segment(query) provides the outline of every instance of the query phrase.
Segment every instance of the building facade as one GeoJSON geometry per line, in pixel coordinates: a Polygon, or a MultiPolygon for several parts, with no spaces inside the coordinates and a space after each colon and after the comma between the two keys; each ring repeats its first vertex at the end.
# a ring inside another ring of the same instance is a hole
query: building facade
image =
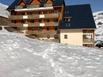
{"type": "Polygon", "coordinates": [[[14,28],[28,36],[35,36],[32,38],[37,38],[41,40],[46,40],[55,41],[61,43],[74,45],[87,46],[93,46],[94,44],[94,36],[95,24],[93,19],[92,12],[90,8],[90,5],[86,4],[87,5],[79,5],[69,6],[65,5],[65,1],[63,0],[15,0],[8,8],[11,14],[10,18],[12,26],[12,28],[14,28]],[[87,13],[83,13],[83,12],[87,11],[87,13]]]}
{"type": "Polygon", "coordinates": [[[84,5],[79,5],[65,6],[65,8],[63,18],[61,22],[60,31],[60,41],[61,43],[65,43],[74,45],[85,46],[91,47],[95,45],[94,44],[95,33],[94,33],[96,28],[92,13],[91,9],[89,4],[82,4],[84,5]]]}

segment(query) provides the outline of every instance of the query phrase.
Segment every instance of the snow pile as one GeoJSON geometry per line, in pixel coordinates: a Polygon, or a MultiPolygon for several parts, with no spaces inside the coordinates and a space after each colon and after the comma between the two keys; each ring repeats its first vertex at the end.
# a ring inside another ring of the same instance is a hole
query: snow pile
{"type": "Polygon", "coordinates": [[[103,11],[98,12],[94,13],[94,19],[97,27],[96,32],[96,40],[103,40],[103,11]]]}
{"type": "Polygon", "coordinates": [[[31,39],[24,36],[20,34],[12,33],[6,32],[8,31],[2,30],[4,31],[0,31],[0,77],[102,77],[103,75],[103,51],[98,50],[96,49],[80,47],[76,47],[54,43],[49,42],[45,42],[31,39]]]}
{"type": "Polygon", "coordinates": [[[10,15],[8,11],[6,10],[8,6],[4,5],[5,4],[0,3],[0,16],[8,18],[9,14],[10,15]]]}

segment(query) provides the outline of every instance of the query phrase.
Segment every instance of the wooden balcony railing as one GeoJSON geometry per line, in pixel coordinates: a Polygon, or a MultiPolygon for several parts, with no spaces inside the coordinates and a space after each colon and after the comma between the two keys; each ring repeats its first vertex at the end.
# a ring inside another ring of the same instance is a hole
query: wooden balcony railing
{"type": "Polygon", "coordinates": [[[34,11],[39,10],[53,10],[53,6],[51,4],[47,4],[43,6],[45,7],[40,7],[40,5],[38,4],[34,4],[36,5],[32,5],[22,6],[17,6],[15,7],[15,11],[25,11],[36,10],[34,11]]]}
{"type": "MultiPolygon", "coordinates": [[[[37,8],[41,6],[38,4],[33,5],[35,4],[31,5],[27,5],[26,7],[24,6],[17,6],[14,8],[18,9],[29,8],[37,8]]],[[[50,4],[45,4],[44,7],[52,7],[54,5],[50,4]]]]}
{"type": "Polygon", "coordinates": [[[45,16],[45,18],[58,18],[59,17],[59,13],[53,13],[51,14],[44,14],[45,16]]]}
{"type": "Polygon", "coordinates": [[[15,26],[18,27],[23,27],[23,24],[28,24],[28,27],[35,27],[39,26],[39,23],[35,22],[36,23],[15,23],[15,26]]]}
{"type": "Polygon", "coordinates": [[[38,5],[28,5],[27,8],[38,8],[40,6],[38,5]]]}
{"type": "Polygon", "coordinates": [[[54,37],[54,36],[56,33],[56,31],[52,30],[48,31],[44,30],[46,31],[42,30],[42,31],[35,30],[33,31],[31,30],[27,30],[26,33],[29,34],[34,34],[39,36],[40,37],[46,37],[51,36],[49,37],[54,37]]]}
{"type": "Polygon", "coordinates": [[[59,25],[58,22],[48,22],[44,24],[47,26],[58,26],[59,25]]]}
{"type": "Polygon", "coordinates": [[[29,5],[25,7],[23,6],[17,6],[14,8],[18,9],[29,8],[38,8],[40,6],[38,5],[29,5]]]}
{"type": "MultiPolygon", "coordinates": [[[[28,24],[28,27],[39,27],[40,25],[40,23],[39,22],[36,22],[32,23],[14,23],[16,24],[12,23],[13,24],[18,27],[23,27],[24,24],[28,24]]],[[[46,22],[44,23],[45,25],[43,26],[58,26],[58,22],[46,22]]]]}
{"type": "Polygon", "coordinates": [[[83,39],[83,43],[86,44],[93,44],[94,43],[94,39],[83,39]]]}
{"type": "MultiPolygon", "coordinates": [[[[34,15],[11,15],[10,18],[12,20],[16,20],[29,19],[37,19],[41,18],[39,14],[34,14],[36,15],[32,14],[34,15]],[[23,16],[27,16],[27,18],[23,18],[23,16]]],[[[47,18],[45,19],[52,18],[58,18],[59,17],[59,13],[54,13],[50,14],[40,14],[45,16],[42,18],[47,18]]]]}
{"type": "Polygon", "coordinates": [[[83,33],[83,43],[86,44],[94,44],[94,31],[92,30],[84,30],[83,33]]]}
{"type": "Polygon", "coordinates": [[[23,19],[23,15],[12,15],[8,18],[10,18],[10,20],[18,20],[19,18],[19,20],[23,19]]]}

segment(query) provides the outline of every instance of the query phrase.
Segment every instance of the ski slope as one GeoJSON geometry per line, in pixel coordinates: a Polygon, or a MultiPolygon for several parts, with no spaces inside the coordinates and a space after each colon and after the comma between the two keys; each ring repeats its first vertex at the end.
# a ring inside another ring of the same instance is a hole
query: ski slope
{"type": "Polygon", "coordinates": [[[13,33],[7,32],[7,31],[3,29],[4,30],[0,31],[0,77],[103,77],[103,51],[101,50],[90,48],[75,46],[66,45],[55,43],[49,42],[45,42],[28,38],[22,35],[23,34],[13,33]]]}

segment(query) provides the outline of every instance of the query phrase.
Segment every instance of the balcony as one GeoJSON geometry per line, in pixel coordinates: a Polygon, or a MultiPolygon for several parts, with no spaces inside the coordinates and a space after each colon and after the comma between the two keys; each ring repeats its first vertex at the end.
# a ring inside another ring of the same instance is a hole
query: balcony
{"type": "Polygon", "coordinates": [[[13,15],[9,17],[11,18],[9,19],[13,20],[17,20],[30,19],[38,19],[40,17],[37,15],[13,15]]]}
{"type": "Polygon", "coordinates": [[[50,14],[40,14],[42,15],[37,14],[33,15],[35,14],[31,15],[14,15],[10,16],[11,21],[12,20],[16,20],[29,19],[33,19],[46,18],[46,19],[53,18],[58,18],[59,17],[59,13],[54,13],[50,14]]]}
{"type": "Polygon", "coordinates": [[[28,5],[27,8],[38,8],[40,6],[38,5],[28,5]]]}
{"type": "Polygon", "coordinates": [[[16,23],[15,26],[20,27],[24,27],[26,26],[23,26],[27,24],[28,26],[27,27],[35,27],[39,26],[39,23],[37,22],[33,23],[16,23]]]}
{"type": "Polygon", "coordinates": [[[41,10],[53,10],[53,6],[49,5],[45,5],[45,7],[40,7],[40,5],[29,5],[27,6],[17,6],[15,7],[15,11],[30,11],[34,10],[32,11],[41,10]]]}
{"type": "Polygon", "coordinates": [[[94,40],[92,39],[83,39],[83,44],[94,44],[94,40]]]}
{"type": "Polygon", "coordinates": [[[44,24],[47,26],[58,26],[59,25],[58,22],[49,22],[44,24]]]}
{"type": "MultiPolygon", "coordinates": [[[[25,7],[21,6],[17,6],[14,8],[18,9],[29,8],[37,8],[41,6],[37,4],[36,5],[32,4],[34,5],[28,5],[25,7]]],[[[45,4],[44,7],[52,7],[52,4],[45,4]]]]}
{"type": "Polygon", "coordinates": [[[23,6],[16,6],[15,9],[20,9],[31,8],[38,8],[40,6],[38,5],[29,5],[25,7],[23,6]]]}
{"type": "Polygon", "coordinates": [[[33,19],[44,18],[48,19],[49,18],[58,18],[59,16],[59,14],[57,13],[54,13],[50,14],[39,14],[41,15],[37,14],[33,15],[28,15],[29,17],[29,19],[33,19]]]}
{"type": "Polygon", "coordinates": [[[59,17],[59,13],[53,13],[51,14],[44,14],[45,16],[45,18],[58,18],[59,17]]]}
{"type": "Polygon", "coordinates": [[[94,38],[93,33],[84,33],[83,36],[83,44],[94,44],[94,38]]]}
{"type": "Polygon", "coordinates": [[[29,30],[25,32],[29,35],[33,34],[38,36],[39,37],[49,37],[47,36],[51,37],[55,37],[54,36],[56,33],[57,32],[53,30],[47,31],[46,30],[42,31],[44,30],[40,31],[37,30],[33,31],[29,30]]]}
{"type": "Polygon", "coordinates": [[[26,27],[37,27],[42,26],[40,27],[47,26],[58,26],[58,22],[48,22],[42,23],[37,22],[33,23],[15,23],[17,24],[11,23],[18,27],[25,27],[25,25],[28,25],[26,27]]]}
{"type": "Polygon", "coordinates": [[[23,15],[13,15],[9,17],[11,20],[22,20],[23,19],[23,15]]]}

